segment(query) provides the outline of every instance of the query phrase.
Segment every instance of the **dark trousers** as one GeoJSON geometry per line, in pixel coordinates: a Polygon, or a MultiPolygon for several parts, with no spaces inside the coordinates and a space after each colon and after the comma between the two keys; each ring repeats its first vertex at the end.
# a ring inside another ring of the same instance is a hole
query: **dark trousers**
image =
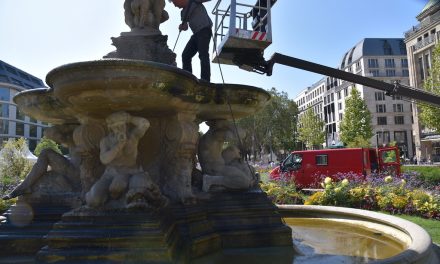
{"type": "Polygon", "coordinates": [[[212,35],[211,28],[204,28],[198,32],[193,35],[188,42],[182,54],[182,59],[183,69],[187,71],[192,73],[192,59],[198,51],[201,65],[201,76],[200,78],[209,82],[210,80],[210,68],[209,49],[209,45],[212,35]]]}

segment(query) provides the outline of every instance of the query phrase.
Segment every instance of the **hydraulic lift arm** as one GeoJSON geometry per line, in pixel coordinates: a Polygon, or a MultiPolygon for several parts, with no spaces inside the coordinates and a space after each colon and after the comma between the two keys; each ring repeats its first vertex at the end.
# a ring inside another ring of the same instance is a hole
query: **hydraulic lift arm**
{"type": "Polygon", "coordinates": [[[392,84],[347,72],[315,63],[277,53],[274,53],[268,61],[265,61],[262,55],[253,53],[259,59],[248,60],[249,56],[240,56],[240,58],[236,57],[236,64],[243,68],[250,67],[255,72],[271,76],[272,74],[274,64],[279,64],[321,74],[327,76],[334,77],[343,80],[363,85],[380,90],[385,91],[387,95],[399,95],[417,100],[423,101],[440,107],[440,96],[418,89],[403,85],[398,82],[392,84]]]}

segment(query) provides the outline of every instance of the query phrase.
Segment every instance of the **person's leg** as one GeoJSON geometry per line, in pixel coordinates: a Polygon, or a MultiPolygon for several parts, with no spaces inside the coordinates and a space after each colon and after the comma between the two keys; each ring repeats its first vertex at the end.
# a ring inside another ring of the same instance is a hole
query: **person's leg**
{"type": "Polygon", "coordinates": [[[194,57],[197,52],[197,44],[195,40],[195,36],[193,35],[190,39],[186,45],[186,46],[182,53],[182,66],[183,70],[188,71],[188,72],[192,73],[192,58],[194,57]]]}
{"type": "Polygon", "coordinates": [[[211,73],[210,72],[210,67],[209,48],[209,44],[211,39],[212,33],[212,32],[210,28],[206,28],[201,30],[201,31],[197,33],[197,44],[200,61],[201,72],[201,76],[200,78],[209,82],[211,73]]]}

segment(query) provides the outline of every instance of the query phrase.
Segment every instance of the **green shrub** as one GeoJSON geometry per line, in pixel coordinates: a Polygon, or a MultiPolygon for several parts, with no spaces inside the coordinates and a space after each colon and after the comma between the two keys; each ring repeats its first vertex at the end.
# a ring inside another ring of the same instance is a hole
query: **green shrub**
{"type": "Polygon", "coordinates": [[[31,162],[26,158],[27,147],[26,142],[24,138],[20,138],[13,140],[11,139],[5,142],[4,142],[2,150],[0,152],[0,195],[2,196],[9,191],[21,181],[29,172],[32,166],[31,162]]]}
{"type": "Polygon", "coordinates": [[[10,206],[16,203],[17,198],[15,198],[8,200],[4,200],[0,199],[0,215],[4,213],[5,211],[9,209],[10,206]]]}
{"type": "Polygon", "coordinates": [[[37,145],[34,151],[34,153],[37,157],[38,156],[40,155],[41,151],[47,148],[53,149],[56,152],[60,154],[62,154],[62,152],[59,145],[54,141],[48,138],[44,137],[43,137],[37,145]]]}
{"type": "Polygon", "coordinates": [[[261,188],[275,204],[303,204],[304,200],[302,194],[297,191],[295,183],[292,181],[270,181],[266,183],[260,183],[261,188]]]}

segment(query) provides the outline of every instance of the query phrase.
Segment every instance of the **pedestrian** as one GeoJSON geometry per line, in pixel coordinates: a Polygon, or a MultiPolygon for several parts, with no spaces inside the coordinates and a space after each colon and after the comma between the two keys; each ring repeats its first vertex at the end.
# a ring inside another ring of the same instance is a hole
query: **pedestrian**
{"type": "Polygon", "coordinates": [[[210,82],[210,74],[209,44],[212,36],[212,26],[213,24],[206,9],[202,3],[207,0],[168,0],[171,2],[177,7],[181,9],[181,18],[182,22],[179,26],[179,31],[186,31],[189,27],[193,33],[182,54],[182,68],[187,71],[192,73],[192,58],[198,53],[199,55],[201,71],[200,79],[210,82]]]}

